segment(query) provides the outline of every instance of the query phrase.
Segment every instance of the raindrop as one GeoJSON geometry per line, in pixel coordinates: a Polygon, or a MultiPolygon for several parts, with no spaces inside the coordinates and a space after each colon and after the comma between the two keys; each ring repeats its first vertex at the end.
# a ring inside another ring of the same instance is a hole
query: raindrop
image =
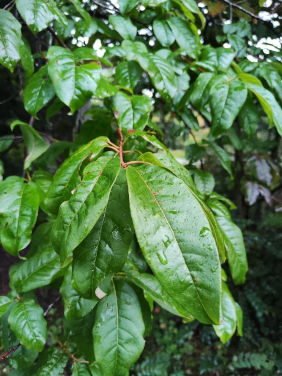
{"type": "Polygon", "coordinates": [[[205,227],[203,227],[200,232],[200,237],[202,237],[202,238],[206,236],[210,232],[209,228],[205,227]]]}
{"type": "Polygon", "coordinates": [[[164,251],[161,251],[157,252],[157,255],[160,261],[163,265],[166,265],[168,262],[166,257],[163,252],[164,251]]]}

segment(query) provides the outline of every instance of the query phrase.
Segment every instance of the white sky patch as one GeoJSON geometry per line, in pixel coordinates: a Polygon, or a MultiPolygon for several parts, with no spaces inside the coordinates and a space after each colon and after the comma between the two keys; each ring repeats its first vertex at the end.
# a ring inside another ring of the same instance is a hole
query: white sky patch
{"type": "Polygon", "coordinates": [[[276,39],[274,39],[269,37],[267,38],[263,38],[258,41],[256,45],[256,47],[263,49],[271,50],[272,51],[276,51],[281,49],[281,44],[278,38],[276,39]]]}
{"type": "Polygon", "coordinates": [[[152,91],[151,91],[148,89],[143,89],[142,91],[142,95],[143,94],[151,98],[153,97],[153,95],[152,91]]]}
{"type": "Polygon", "coordinates": [[[100,39],[96,39],[96,40],[93,45],[93,49],[97,52],[98,57],[103,57],[106,51],[105,49],[101,49],[102,45],[101,41],[100,39]]]}

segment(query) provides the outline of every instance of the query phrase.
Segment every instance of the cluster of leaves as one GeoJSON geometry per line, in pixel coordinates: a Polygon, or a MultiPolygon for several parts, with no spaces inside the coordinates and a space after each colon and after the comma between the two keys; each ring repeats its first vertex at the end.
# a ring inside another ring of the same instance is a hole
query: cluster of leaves
{"type": "MultiPolygon", "coordinates": [[[[145,338],[150,331],[153,302],[187,321],[197,320],[212,325],[222,342],[226,343],[236,331],[242,336],[242,312],[226,284],[227,277],[221,266],[227,259],[234,284],[243,284],[248,267],[242,232],[232,220],[227,206],[234,210],[234,204],[224,196],[214,191],[215,179],[204,167],[204,159],[212,151],[232,179],[234,172],[228,147],[243,160],[247,160],[245,181],[238,181],[251,206],[262,196],[271,203],[271,191],[279,185],[279,169],[265,150],[258,148],[255,159],[242,154],[245,139],[254,136],[269,123],[275,139],[282,134],[281,64],[274,55],[252,64],[246,59],[240,60],[247,50],[236,45],[245,28],[246,23],[241,21],[223,29],[222,43],[228,40],[232,48],[206,45],[199,34],[204,35],[205,19],[194,0],[119,0],[116,6],[111,3],[63,1],[16,0],[9,9],[0,10],[0,62],[11,79],[19,80],[23,105],[26,112],[20,119],[8,119],[12,130],[19,128],[22,135],[23,177],[12,174],[0,183],[1,244],[8,253],[24,260],[10,268],[10,294],[1,297],[0,312],[2,316],[4,347],[8,354],[16,350],[10,359],[15,375],[42,375],[47,372],[60,373],[71,358],[72,375],[125,375],[144,349],[145,338]],[[170,116],[182,125],[194,136],[204,128],[207,132],[201,141],[187,147],[188,166],[183,168],[160,141],[167,131],[155,119],[159,112],[170,116]],[[54,284],[59,287],[64,306],[64,333],[56,344],[48,342],[47,311],[43,311],[33,290],[54,284]],[[76,125],[67,131],[67,137],[58,140],[50,121],[67,109],[77,117],[76,125]],[[98,41],[103,41],[104,55],[91,47],[98,41]],[[62,155],[66,157],[64,163],[57,163],[62,155]],[[201,160],[201,170],[195,166],[201,160]]],[[[0,150],[9,157],[18,146],[10,134],[0,139],[0,150]]],[[[6,166],[1,163],[1,175],[6,166]]]]}

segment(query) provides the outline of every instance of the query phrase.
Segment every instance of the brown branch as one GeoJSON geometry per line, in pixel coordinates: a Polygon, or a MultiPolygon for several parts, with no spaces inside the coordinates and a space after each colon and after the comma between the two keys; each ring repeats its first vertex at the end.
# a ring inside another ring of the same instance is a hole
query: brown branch
{"type": "Polygon", "coordinates": [[[54,32],[50,26],[48,26],[47,29],[54,37],[61,45],[63,47],[69,50],[68,46],[60,39],[58,35],[54,32]]]}
{"type": "Polygon", "coordinates": [[[123,159],[123,141],[124,141],[122,132],[120,128],[118,126],[118,131],[120,139],[119,155],[120,155],[121,164],[125,169],[126,167],[126,165],[123,159]]]}
{"type": "Polygon", "coordinates": [[[65,353],[66,353],[70,356],[73,361],[80,363],[84,363],[88,364],[89,362],[84,360],[80,360],[75,357],[65,346],[53,332],[52,334],[53,336],[56,341],[65,353]]]}

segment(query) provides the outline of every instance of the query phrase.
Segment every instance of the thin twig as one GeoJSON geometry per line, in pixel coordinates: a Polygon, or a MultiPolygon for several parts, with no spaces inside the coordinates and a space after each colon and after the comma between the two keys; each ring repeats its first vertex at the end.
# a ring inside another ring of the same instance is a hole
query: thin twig
{"type": "Polygon", "coordinates": [[[4,140],[12,140],[21,139],[24,137],[20,136],[16,136],[12,137],[0,137],[0,142],[4,140]]]}
{"type": "Polygon", "coordinates": [[[47,29],[54,37],[61,45],[62,46],[67,49],[69,50],[68,46],[60,39],[58,35],[54,32],[50,26],[48,26],[47,29]]]}
{"type": "Polygon", "coordinates": [[[16,0],[12,0],[11,2],[6,5],[3,9],[4,10],[8,9],[14,2],[16,0]]]}
{"type": "Polygon", "coordinates": [[[0,105],[4,104],[13,99],[17,94],[15,94],[9,98],[5,100],[0,102],[0,105]]]}
{"type": "Polygon", "coordinates": [[[44,313],[44,317],[45,317],[47,316],[49,312],[53,307],[56,303],[58,301],[61,299],[61,296],[58,296],[55,301],[48,306],[44,313]]]}
{"type": "Polygon", "coordinates": [[[54,338],[57,342],[64,352],[65,352],[71,357],[73,361],[80,363],[84,363],[88,364],[89,362],[84,360],[80,360],[75,357],[65,346],[53,332],[52,334],[54,338]]]}

